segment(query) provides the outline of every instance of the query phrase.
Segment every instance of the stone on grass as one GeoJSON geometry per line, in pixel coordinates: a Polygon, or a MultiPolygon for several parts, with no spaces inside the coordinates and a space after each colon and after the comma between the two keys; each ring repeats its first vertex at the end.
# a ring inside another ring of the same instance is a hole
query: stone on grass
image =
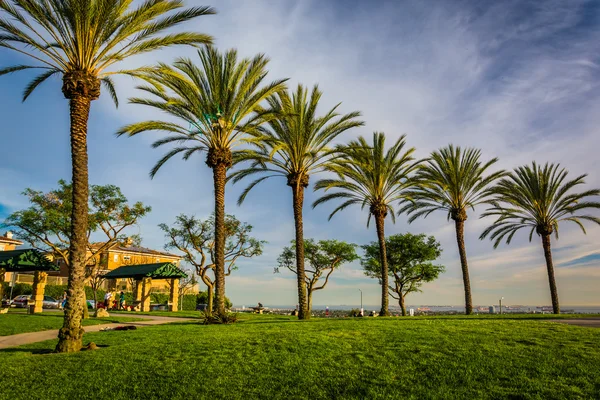
{"type": "Polygon", "coordinates": [[[95,350],[99,349],[98,348],[98,347],[94,342],[90,342],[88,345],[82,348],[82,351],[95,350]]]}
{"type": "Polygon", "coordinates": [[[100,308],[96,310],[94,314],[94,317],[100,318],[104,318],[109,317],[109,313],[103,308],[100,308]]]}

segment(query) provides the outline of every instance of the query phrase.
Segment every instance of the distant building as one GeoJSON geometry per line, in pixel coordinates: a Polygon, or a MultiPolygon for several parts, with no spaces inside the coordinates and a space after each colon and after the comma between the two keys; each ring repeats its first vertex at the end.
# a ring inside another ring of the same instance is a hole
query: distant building
{"type": "MultiPolygon", "coordinates": [[[[105,242],[93,243],[88,251],[88,259],[93,253],[97,253],[88,262],[86,275],[103,274],[122,266],[127,265],[147,264],[165,262],[170,262],[178,266],[183,257],[173,254],[133,245],[131,239],[127,239],[124,243],[116,243],[102,250],[105,242]]],[[[48,257],[59,266],[59,272],[48,272],[48,285],[66,285],[68,278],[68,267],[62,258],[56,258],[49,253],[48,257]]],[[[23,242],[12,238],[12,232],[7,232],[4,236],[0,236],[0,251],[14,250],[18,246],[23,245],[23,242]]],[[[114,290],[131,290],[131,283],[126,279],[104,281],[103,288],[110,288],[114,290]]],[[[168,282],[164,280],[153,280],[152,285],[153,291],[160,292],[165,292],[169,290],[168,282]]],[[[33,280],[33,273],[29,274],[18,273],[14,282],[31,284],[33,280]]],[[[5,281],[10,281],[12,278],[11,273],[6,272],[5,281]]]]}
{"type": "Polygon", "coordinates": [[[21,241],[13,238],[13,233],[9,231],[2,236],[0,236],[0,251],[4,251],[15,250],[16,247],[21,245],[24,243],[21,241]]]}

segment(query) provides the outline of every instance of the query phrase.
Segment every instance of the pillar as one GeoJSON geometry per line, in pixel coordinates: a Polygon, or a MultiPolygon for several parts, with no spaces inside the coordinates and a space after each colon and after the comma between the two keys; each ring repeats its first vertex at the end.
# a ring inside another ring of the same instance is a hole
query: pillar
{"type": "Polygon", "coordinates": [[[134,295],[134,300],[137,304],[138,303],[142,301],[142,281],[141,279],[137,279],[135,280],[134,295]]]}
{"type": "Polygon", "coordinates": [[[5,280],[5,276],[6,272],[4,268],[0,268],[0,300],[2,299],[4,295],[3,290],[3,284],[5,280]]]}
{"type": "Polygon", "coordinates": [[[170,292],[169,307],[169,311],[178,311],[179,291],[179,278],[173,278],[172,280],[171,278],[170,292]]]}
{"type": "Polygon", "coordinates": [[[150,311],[150,295],[152,283],[152,279],[148,277],[144,277],[142,281],[142,288],[141,311],[146,312],[150,311]]]}
{"type": "Polygon", "coordinates": [[[34,275],[32,298],[34,305],[30,307],[30,313],[41,313],[43,309],[43,303],[45,288],[47,282],[47,278],[48,274],[42,271],[36,271],[34,275]]]}

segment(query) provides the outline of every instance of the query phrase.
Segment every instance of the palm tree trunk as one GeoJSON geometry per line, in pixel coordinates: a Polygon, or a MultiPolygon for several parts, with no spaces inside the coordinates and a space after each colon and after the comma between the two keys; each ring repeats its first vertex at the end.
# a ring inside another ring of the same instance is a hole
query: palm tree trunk
{"type": "Polygon", "coordinates": [[[71,124],[70,129],[72,160],[72,205],[70,239],[69,256],[69,270],[67,294],[67,301],[65,306],[63,327],[59,331],[58,337],[59,341],[55,350],[59,352],[75,352],[80,350],[82,346],[82,339],[84,331],[81,325],[83,313],[82,306],[85,299],[84,292],[85,267],[87,243],[88,219],[88,166],[87,143],[87,124],[91,102],[91,97],[79,95],[70,99],[70,116],[71,124]]]}
{"type": "Polygon", "coordinates": [[[399,294],[399,304],[401,308],[402,314],[402,316],[406,316],[405,298],[400,292],[399,294]]]}
{"type": "Polygon", "coordinates": [[[456,234],[457,241],[458,247],[461,263],[465,296],[465,311],[466,315],[471,315],[473,311],[471,291],[470,282],[466,252],[464,240],[464,220],[457,219],[459,220],[455,220],[456,234]]]}
{"type": "Polygon", "coordinates": [[[553,310],[553,314],[560,314],[560,309],[558,295],[554,273],[551,249],[551,234],[542,234],[542,241],[546,263],[549,281],[552,302],[553,310]]]}
{"type": "Polygon", "coordinates": [[[225,242],[225,194],[226,174],[227,166],[223,163],[219,161],[213,168],[215,203],[215,280],[216,302],[216,313],[220,315],[225,314],[225,271],[224,266],[225,262],[224,258],[225,242]]]}
{"type": "Polygon", "coordinates": [[[311,315],[312,311],[312,299],[313,291],[310,289],[308,289],[307,292],[307,315],[311,315]]]}
{"type": "Polygon", "coordinates": [[[386,247],[384,227],[385,215],[381,213],[377,213],[375,216],[377,232],[380,250],[381,279],[382,293],[380,316],[389,316],[389,312],[388,305],[389,307],[388,290],[388,268],[386,247]]]}
{"type": "Polygon", "coordinates": [[[292,185],[293,197],[293,203],[295,227],[296,266],[297,283],[299,307],[298,314],[298,319],[302,320],[311,318],[308,310],[307,299],[307,291],[305,279],[304,257],[303,223],[303,218],[302,214],[304,195],[304,187],[298,180],[292,185]]]}
{"type": "Polygon", "coordinates": [[[205,312],[209,315],[212,315],[213,311],[213,304],[214,290],[212,285],[208,286],[207,284],[208,292],[208,299],[207,312],[205,312]]]}

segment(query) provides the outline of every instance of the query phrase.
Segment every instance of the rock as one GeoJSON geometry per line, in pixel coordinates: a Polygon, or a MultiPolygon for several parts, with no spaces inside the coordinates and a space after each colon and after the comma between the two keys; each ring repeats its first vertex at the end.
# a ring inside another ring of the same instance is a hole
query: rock
{"type": "Polygon", "coordinates": [[[110,316],[108,312],[103,308],[100,308],[96,310],[94,314],[94,317],[101,318],[105,318],[110,316]]]}
{"type": "Polygon", "coordinates": [[[98,348],[98,347],[94,342],[90,342],[89,344],[81,349],[83,351],[93,350],[97,350],[98,348]]]}

